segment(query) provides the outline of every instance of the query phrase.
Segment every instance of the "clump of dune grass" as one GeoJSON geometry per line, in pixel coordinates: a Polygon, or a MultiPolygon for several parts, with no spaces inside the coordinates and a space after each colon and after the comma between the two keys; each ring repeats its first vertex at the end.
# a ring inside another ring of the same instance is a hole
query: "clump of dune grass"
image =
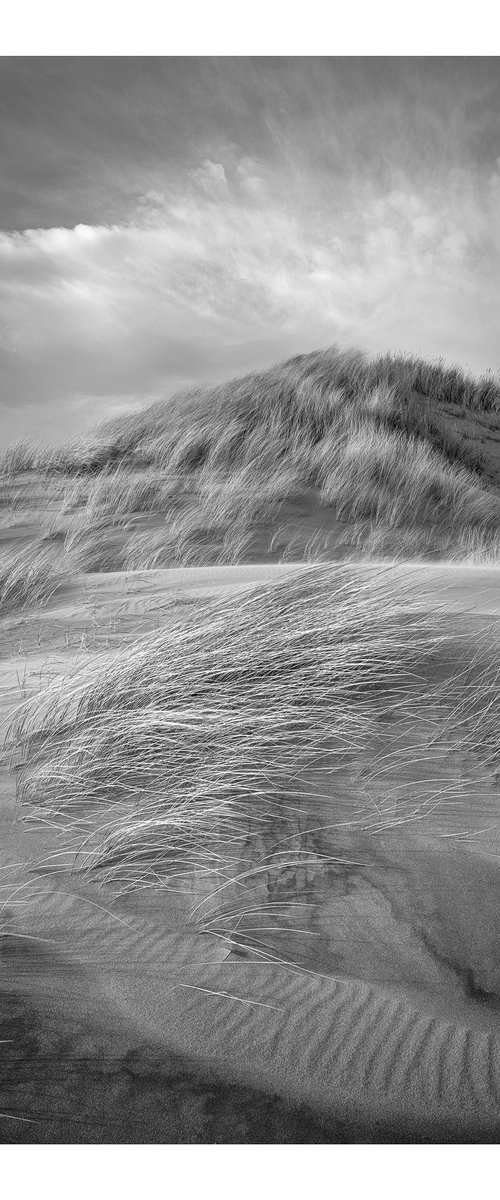
{"type": "Polygon", "coordinates": [[[459,366],[446,364],[443,359],[427,360],[415,355],[388,354],[372,361],[371,370],[390,385],[394,386],[401,392],[409,390],[432,398],[435,404],[444,403],[464,406],[475,411],[487,411],[496,412],[500,410],[500,382],[498,376],[491,371],[478,376],[464,370],[459,366]]]}
{"type": "Polygon", "coordinates": [[[128,527],[127,519],[119,515],[115,516],[84,512],[84,515],[76,514],[66,520],[64,530],[59,533],[46,534],[49,541],[60,542],[65,556],[71,561],[74,570],[83,573],[106,571],[117,571],[123,569],[124,561],[124,549],[128,527]]]}
{"type": "Polygon", "coordinates": [[[0,491],[0,508],[2,515],[2,523],[4,527],[18,522],[20,514],[26,510],[26,499],[22,491],[14,486],[10,485],[4,483],[0,491]]]}
{"type": "Polygon", "coordinates": [[[168,502],[177,489],[177,482],[152,472],[133,473],[120,466],[113,469],[106,469],[89,480],[80,477],[66,493],[63,510],[71,512],[83,508],[87,514],[96,514],[129,515],[139,513],[163,512],[168,502]]]}
{"type": "Polygon", "coordinates": [[[133,532],[126,543],[125,558],[127,570],[174,566],[203,565],[211,563],[236,563],[242,561],[245,553],[256,544],[258,531],[272,528],[284,504],[300,495],[300,484],[294,471],[279,470],[266,476],[253,465],[228,475],[206,469],[199,473],[192,493],[166,508],[161,526],[152,530],[133,532]]]}
{"type": "MultiPolygon", "coordinates": [[[[185,616],[174,610],[167,627],[143,638],[106,662],[88,664],[22,707],[10,737],[17,748],[19,797],[28,815],[78,834],[83,845],[75,866],[119,887],[151,886],[176,887],[190,871],[209,879],[229,880],[241,870],[241,854],[250,832],[264,832],[280,822],[293,827],[303,810],[303,783],[311,770],[321,769],[326,794],[335,784],[336,772],[350,758],[356,762],[369,737],[394,709],[413,726],[436,716],[436,698],[425,679],[425,665],[437,649],[450,642],[446,619],[405,610],[387,590],[383,595],[344,570],[316,566],[302,569],[244,595],[205,605],[185,616]]],[[[467,689],[461,679],[459,691],[446,688],[447,720],[456,722],[467,689]]],[[[489,723],[496,738],[492,709],[489,723]]]]}
{"type": "Polygon", "coordinates": [[[102,435],[100,430],[96,428],[95,432],[68,440],[58,445],[41,447],[37,459],[37,470],[48,474],[75,476],[91,476],[117,465],[120,456],[112,440],[102,435]]]}
{"type": "Polygon", "coordinates": [[[29,440],[20,440],[7,447],[0,455],[0,477],[5,476],[9,477],[18,474],[35,470],[37,462],[37,449],[34,443],[29,440]]]}
{"type": "Polygon", "coordinates": [[[382,521],[370,523],[369,528],[365,523],[353,527],[350,533],[350,547],[346,552],[346,559],[352,561],[363,560],[416,562],[448,557],[450,536],[435,528],[395,526],[382,521]]]}
{"type": "Polygon", "coordinates": [[[69,561],[65,560],[61,555],[54,552],[53,548],[39,543],[29,543],[14,551],[1,551],[0,556],[0,613],[5,616],[16,610],[37,606],[48,601],[69,579],[71,572],[69,561]]]}
{"type": "Polygon", "coordinates": [[[124,546],[124,570],[129,571],[208,565],[238,564],[244,562],[255,543],[254,531],[238,524],[230,526],[210,525],[195,508],[174,514],[155,530],[137,531],[129,535],[124,546]]]}
{"type": "Polygon", "coordinates": [[[157,473],[131,472],[120,466],[90,477],[79,477],[65,487],[58,510],[51,513],[42,524],[42,535],[45,540],[62,544],[77,569],[83,572],[121,570],[126,562],[125,546],[129,529],[134,529],[134,519],[146,515],[158,517],[171,510],[174,498],[178,490],[178,482],[157,473]]]}
{"type": "Polygon", "coordinates": [[[197,493],[202,514],[224,527],[235,522],[244,523],[248,526],[258,523],[269,524],[275,520],[284,504],[299,497],[304,489],[300,474],[292,464],[287,468],[278,464],[269,464],[269,471],[265,472],[265,465],[262,461],[257,464],[252,462],[240,470],[227,475],[209,469],[201,473],[197,481],[197,493]]]}
{"type": "Polygon", "coordinates": [[[322,503],[334,506],[338,515],[356,520],[362,517],[379,520],[390,519],[393,525],[423,523],[430,520],[436,525],[443,522],[453,526],[463,526],[474,522],[484,525],[498,524],[500,517],[500,500],[493,494],[480,487],[476,478],[463,467],[449,464],[428,443],[360,421],[350,425],[340,437],[323,439],[315,451],[322,503]]]}
{"type": "Polygon", "coordinates": [[[198,514],[189,509],[182,514],[172,513],[161,526],[153,530],[132,532],[127,539],[124,549],[124,562],[126,571],[144,570],[195,565],[214,565],[223,553],[224,535],[219,526],[213,527],[199,518],[198,514]]]}
{"type": "Polygon", "coordinates": [[[495,530],[484,531],[473,528],[462,531],[458,540],[449,550],[449,557],[457,562],[474,563],[486,565],[500,565],[500,533],[495,530]]]}
{"type": "Polygon", "coordinates": [[[128,516],[139,513],[163,513],[179,489],[178,481],[157,472],[134,472],[121,466],[114,468],[106,468],[94,477],[80,476],[64,488],[59,512],[63,515],[80,512],[85,520],[89,516],[100,516],[111,515],[128,516]]]}

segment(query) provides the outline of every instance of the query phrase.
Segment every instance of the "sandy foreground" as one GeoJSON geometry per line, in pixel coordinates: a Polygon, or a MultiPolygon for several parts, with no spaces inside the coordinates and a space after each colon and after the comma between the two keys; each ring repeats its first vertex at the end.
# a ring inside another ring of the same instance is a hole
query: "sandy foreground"
{"type": "MultiPolygon", "coordinates": [[[[360,794],[355,772],[347,772],[328,796],[313,775],[304,785],[303,811],[294,836],[302,858],[256,884],[236,939],[228,893],[227,918],[194,878],[191,893],[135,893],[119,898],[57,868],[60,843],[54,830],[21,824],[15,802],[13,773],[4,767],[1,786],[2,948],[6,1069],[0,1097],[4,1140],[300,1141],[397,1140],[497,1140],[500,1120],[500,826],[498,782],[450,744],[448,751],[387,787],[387,778],[360,794]],[[439,782],[439,803],[418,810],[418,787],[439,782]],[[295,900],[282,921],[265,912],[266,900],[295,900]],[[140,1112],[129,1088],[143,1061],[140,1112]],[[70,1100],[63,1079],[75,1081],[75,1062],[80,1062],[80,1092],[70,1100]],[[120,1107],[130,1114],[112,1132],[109,1114],[120,1107]],[[82,1099],[82,1060],[95,1090],[82,1099]],[[365,814],[362,831],[350,819],[354,806],[365,814]],[[326,873],[321,864],[325,853],[335,860],[326,873]],[[98,1070],[107,1061],[106,1085],[98,1070]]],[[[199,597],[241,589],[300,567],[276,566],[197,568],[86,576],[43,611],[4,621],[0,664],[0,701],[4,729],[15,708],[47,681],[90,657],[117,653],[127,638],[166,623],[173,604],[189,605],[199,597]]],[[[423,610],[446,610],[452,622],[476,623],[479,637],[487,626],[494,651],[500,614],[500,570],[488,567],[365,564],[349,568],[370,576],[375,589],[397,588],[405,603],[423,610]]],[[[415,762],[421,734],[415,730],[415,762]]]]}

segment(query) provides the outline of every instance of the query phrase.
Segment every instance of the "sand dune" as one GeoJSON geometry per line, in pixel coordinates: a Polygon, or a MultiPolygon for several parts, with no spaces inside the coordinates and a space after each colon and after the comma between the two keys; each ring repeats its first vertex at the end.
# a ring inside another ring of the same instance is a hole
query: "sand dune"
{"type": "MultiPolygon", "coordinates": [[[[455,755],[451,745],[437,750],[427,774],[450,786],[449,802],[419,815],[417,823],[401,822],[416,780],[398,778],[398,796],[388,801],[386,776],[368,795],[381,820],[361,833],[349,821],[349,770],[328,795],[313,776],[302,781],[306,816],[297,829],[300,864],[269,874],[248,893],[259,909],[256,935],[250,918],[235,928],[223,919],[205,926],[191,915],[208,894],[197,878],[186,895],[136,893],[120,897],[61,870],[47,869],[47,858],[61,847],[55,831],[32,829],[15,821],[13,778],[5,768],[2,782],[3,962],[9,989],[22,995],[27,989],[55,1015],[70,1010],[78,1021],[127,1031],[128,1040],[151,1040],[162,1054],[182,1055],[225,1080],[278,1094],[292,1104],[306,1104],[332,1122],[393,1123],[409,1141],[417,1130],[443,1131],[442,1137],[494,1136],[500,1121],[500,944],[497,933],[500,898],[497,779],[455,755]],[[279,920],[265,904],[279,896],[290,907],[279,920]],[[333,849],[340,861],[325,873],[320,857],[333,849]],[[21,936],[22,954],[12,951],[21,936]],[[297,916],[302,897],[308,906],[297,916]]],[[[85,577],[85,593],[64,594],[45,610],[5,623],[1,685],[3,718],[21,701],[18,676],[23,663],[32,672],[31,687],[71,669],[76,653],[71,637],[62,645],[61,630],[84,628],[90,604],[96,628],[126,620],[106,644],[79,651],[80,658],[113,655],[128,634],[137,636],[145,616],[167,623],[171,601],[241,589],[302,567],[251,566],[198,568],[85,577]],[[22,623],[23,650],[11,654],[22,623]],[[48,641],[40,651],[37,637],[48,641]]],[[[370,578],[374,589],[398,588],[403,604],[428,611],[445,610],[454,622],[467,621],[496,640],[496,618],[500,613],[500,570],[490,567],[366,564],[351,568],[370,578]]]]}

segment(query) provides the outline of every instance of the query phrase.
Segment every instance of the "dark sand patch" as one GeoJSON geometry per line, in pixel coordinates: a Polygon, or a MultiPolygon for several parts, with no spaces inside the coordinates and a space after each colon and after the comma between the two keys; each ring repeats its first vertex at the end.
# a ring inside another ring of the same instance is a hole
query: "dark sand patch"
{"type": "MultiPolygon", "coordinates": [[[[225,1076],[220,1064],[200,1066],[189,1054],[177,1054],[148,1039],[135,1037],[115,1019],[115,1027],[73,1013],[71,1005],[55,1010],[33,994],[37,971],[28,948],[31,969],[21,988],[12,960],[20,964],[26,952],[26,943],[12,944],[2,951],[2,965],[8,967],[0,996],[0,1143],[7,1144],[295,1144],[452,1142],[464,1140],[464,1129],[443,1123],[398,1119],[390,1121],[375,1113],[367,1120],[341,1119],[306,1103],[292,1103],[277,1090],[252,1087],[225,1076]]],[[[74,977],[72,970],[43,955],[37,962],[53,979],[74,977]]],[[[466,1130],[467,1141],[498,1141],[495,1129],[466,1130]]]]}

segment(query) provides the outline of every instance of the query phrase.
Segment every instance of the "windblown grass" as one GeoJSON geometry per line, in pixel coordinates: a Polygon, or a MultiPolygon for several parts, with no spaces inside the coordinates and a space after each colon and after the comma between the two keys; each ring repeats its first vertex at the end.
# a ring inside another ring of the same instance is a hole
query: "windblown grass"
{"type": "MultiPolygon", "coordinates": [[[[198,388],[107,423],[82,439],[55,450],[39,451],[36,470],[78,476],[66,489],[61,511],[60,536],[80,538],[90,563],[101,563],[103,569],[161,566],[224,561],[233,563],[260,533],[264,555],[282,519],[282,509],[307,493],[330,509],[333,520],[353,527],[359,557],[371,557],[371,547],[360,537],[362,526],[382,538],[387,527],[398,532],[401,558],[405,545],[432,540],[454,554],[460,538],[479,536],[500,525],[500,493],[481,479],[481,453],[443,415],[443,405],[469,414],[500,411],[500,383],[489,376],[479,381],[456,369],[405,356],[368,357],[359,351],[335,349],[296,357],[273,368],[209,388],[198,388]],[[116,534],[117,522],[124,529],[129,518],[146,513],[163,518],[172,527],[154,531],[150,544],[136,521],[130,528],[130,541],[116,534]],[[110,526],[108,560],[99,548],[106,519],[110,526]]],[[[28,462],[29,454],[12,449],[12,462],[28,462]]],[[[58,535],[57,522],[52,519],[48,535],[58,535]]]]}
{"type": "Polygon", "coordinates": [[[50,547],[37,543],[31,543],[14,552],[1,551],[0,556],[0,614],[5,615],[17,610],[39,605],[51,598],[59,588],[67,582],[70,574],[70,563],[66,561],[50,547]]]}
{"type": "Polygon", "coordinates": [[[262,545],[257,536],[260,530],[270,530],[277,519],[283,505],[301,492],[295,473],[282,471],[269,478],[260,474],[252,466],[226,477],[214,471],[204,471],[198,476],[195,493],[179,499],[165,511],[161,526],[157,529],[132,533],[125,546],[126,570],[174,566],[184,566],[242,562],[257,542],[262,545]]]}
{"type": "MultiPolygon", "coordinates": [[[[11,735],[17,748],[19,795],[28,815],[78,833],[84,844],[76,865],[119,887],[178,886],[189,872],[223,883],[242,875],[241,859],[248,836],[285,824],[292,833],[303,810],[303,781],[320,765],[326,793],[335,785],[336,773],[351,758],[356,762],[370,735],[382,726],[388,731],[387,758],[390,762],[390,727],[383,718],[394,710],[413,728],[420,721],[432,724],[431,741],[440,723],[463,727],[462,742],[493,757],[498,754],[498,687],[468,684],[464,677],[439,692],[426,682],[425,667],[433,653],[451,643],[445,619],[402,610],[396,596],[383,595],[343,570],[314,566],[241,596],[204,606],[185,617],[173,612],[169,627],[139,641],[105,664],[89,664],[22,707],[11,735]]],[[[397,742],[392,752],[399,763],[402,750],[397,742]]]]}
{"type": "Polygon", "coordinates": [[[468,530],[462,534],[457,543],[451,548],[449,556],[456,561],[466,563],[475,563],[485,565],[495,565],[500,564],[500,533],[496,531],[468,530]]]}
{"type": "Polygon", "coordinates": [[[245,561],[254,541],[254,531],[237,523],[225,526],[204,515],[196,504],[179,511],[173,510],[158,528],[130,533],[123,549],[125,571],[131,571],[184,566],[235,564],[245,561]]]}
{"type": "Polygon", "coordinates": [[[79,515],[68,519],[62,539],[62,547],[65,557],[71,561],[73,569],[81,573],[121,570],[124,564],[124,547],[128,525],[125,517],[85,513],[84,517],[79,515]]]}
{"type": "Polygon", "coordinates": [[[403,433],[432,438],[445,457],[460,459],[460,444],[451,444],[433,417],[444,404],[459,406],[471,412],[500,412],[500,381],[491,374],[479,379],[454,366],[403,355],[388,355],[370,358],[357,349],[332,349],[297,356],[267,371],[259,372],[212,387],[200,387],[154,403],[148,409],[109,421],[84,437],[60,447],[40,449],[37,454],[26,444],[6,451],[5,461],[22,461],[32,469],[73,473],[95,473],[121,462],[192,472],[205,464],[223,471],[240,467],[266,453],[275,465],[278,460],[297,461],[301,447],[307,459],[309,448],[334,429],[339,409],[344,405],[364,411],[403,433]]]}
{"type": "Polygon", "coordinates": [[[112,469],[106,468],[97,475],[89,478],[80,476],[64,488],[58,516],[79,513],[83,521],[107,515],[125,517],[140,513],[164,513],[179,489],[179,481],[153,471],[137,473],[120,466],[112,469]]]}
{"type": "Polygon", "coordinates": [[[417,525],[430,521],[463,527],[469,524],[493,525],[500,521],[500,499],[479,487],[476,478],[463,467],[448,464],[430,445],[413,437],[405,437],[400,433],[378,428],[365,420],[350,426],[340,437],[323,439],[315,451],[322,502],[335,507],[337,514],[355,520],[363,517],[378,520],[390,520],[393,525],[417,525]]]}
{"type": "Polygon", "coordinates": [[[26,440],[20,440],[8,447],[0,454],[0,477],[7,477],[26,472],[36,470],[38,452],[37,447],[32,441],[26,440]]]}
{"type": "Polygon", "coordinates": [[[300,449],[306,454],[325,435],[334,431],[341,407],[363,410],[400,432],[426,437],[429,433],[445,457],[460,459],[460,443],[451,445],[434,418],[442,404],[457,405],[472,412],[500,410],[500,382],[490,374],[478,380],[459,369],[409,356],[388,355],[370,359],[358,350],[333,349],[297,356],[267,371],[255,373],[212,388],[198,388],[152,405],[148,410],[106,423],[96,434],[96,446],[112,445],[114,457],[191,472],[204,465],[229,470],[268,454],[273,460],[297,461],[300,449]]]}
{"type": "Polygon", "coordinates": [[[65,487],[59,509],[44,521],[41,531],[44,540],[61,544],[75,567],[82,572],[123,569],[127,557],[125,549],[129,532],[134,529],[134,518],[148,514],[157,516],[168,513],[172,507],[172,500],[179,488],[178,481],[153,473],[132,473],[120,466],[113,469],[106,469],[97,476],[78,478],[65,487]]]}

